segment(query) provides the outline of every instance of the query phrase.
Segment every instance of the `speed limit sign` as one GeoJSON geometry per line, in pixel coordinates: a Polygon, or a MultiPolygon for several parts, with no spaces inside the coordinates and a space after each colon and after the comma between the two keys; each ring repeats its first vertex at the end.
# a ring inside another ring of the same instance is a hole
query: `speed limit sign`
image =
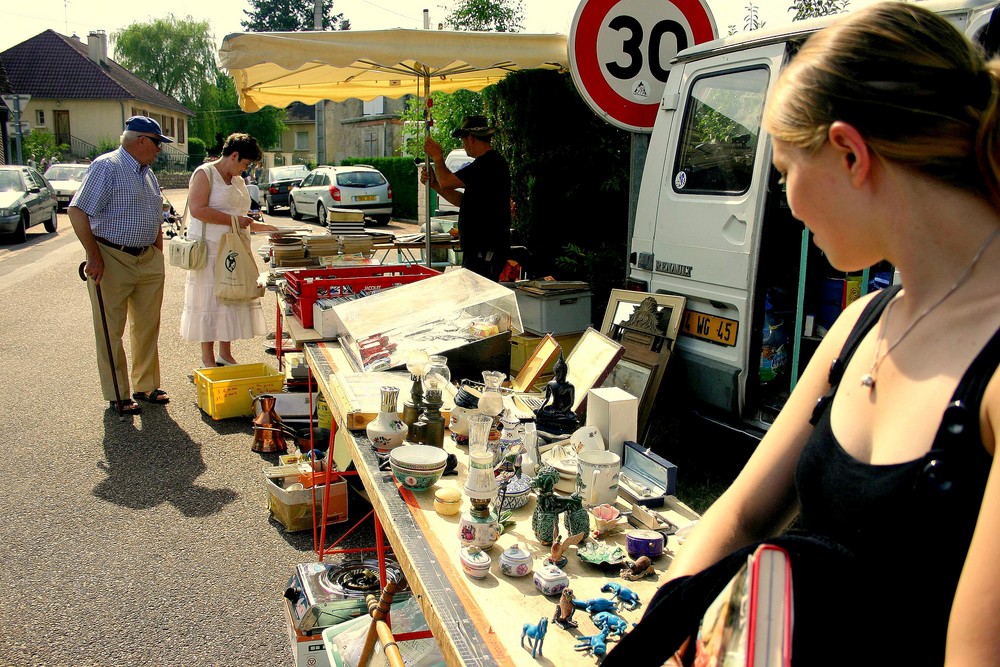
{"type": "Polygon", "coordinates": [[[569,45],[569,58],[571,73],[578,91],[596,113],[618,127],[635,132],[651,131],[668,74],[670,61],[681,49],[716,38],[714,18],[705,0],[581,0],[571,26],[569,45]]]}

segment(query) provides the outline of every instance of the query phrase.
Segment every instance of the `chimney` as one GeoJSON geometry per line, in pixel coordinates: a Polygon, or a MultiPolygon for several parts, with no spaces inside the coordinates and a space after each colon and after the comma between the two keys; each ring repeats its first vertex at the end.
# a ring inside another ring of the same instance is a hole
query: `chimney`
{"type": "Polygon", "coordinates": [[[88,39],[88,55],[91,60],[99,65],[108,66],[107,43],[107,37],[105,31],[101,30],[97,30],[89,32],[88,39]]]}

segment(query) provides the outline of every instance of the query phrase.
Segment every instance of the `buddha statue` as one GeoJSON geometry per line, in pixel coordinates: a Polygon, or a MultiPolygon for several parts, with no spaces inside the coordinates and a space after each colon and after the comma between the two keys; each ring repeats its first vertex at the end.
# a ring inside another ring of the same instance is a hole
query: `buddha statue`
{"type": "Polygon", "coordinates": [[[550,434],[560,435],[573,432],[579,425],[579,421],[573,409],[575,398],[575,387],[567,381],[568,367],[561,351],[553,368],[554,378],[546,385],[544,398],[542,404],[535,412],[538,430],[550,434]]]}

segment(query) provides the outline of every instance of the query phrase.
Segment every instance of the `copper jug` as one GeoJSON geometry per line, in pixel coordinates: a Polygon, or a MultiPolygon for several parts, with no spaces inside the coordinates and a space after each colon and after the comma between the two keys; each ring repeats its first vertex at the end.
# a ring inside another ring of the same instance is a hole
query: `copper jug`
{"type": "Polygon", "coordinates": [[[261,412],[253,419],[254,429],[254,440],[251,449],[256,452],[269,453],[286,453],[288,449],[284,439],[283,426],[281,418],[275,410],[276,397],[269,394],[262,394],[256,397],[260,402],[261,412]]]}

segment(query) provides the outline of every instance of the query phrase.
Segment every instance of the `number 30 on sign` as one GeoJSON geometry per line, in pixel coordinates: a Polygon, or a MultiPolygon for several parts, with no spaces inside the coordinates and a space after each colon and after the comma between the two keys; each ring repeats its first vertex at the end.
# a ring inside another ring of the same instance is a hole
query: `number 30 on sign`
{"type": "Polygon", "coordinates": [[[618,127],[635,132],[651,132],[668,73],[670,60],[682,49],[717,37],[714,19],[705,0],[582,0],[576,11],[570,31],[569,50],[570,70],[578,91],[596,113],[618,127]]]}

